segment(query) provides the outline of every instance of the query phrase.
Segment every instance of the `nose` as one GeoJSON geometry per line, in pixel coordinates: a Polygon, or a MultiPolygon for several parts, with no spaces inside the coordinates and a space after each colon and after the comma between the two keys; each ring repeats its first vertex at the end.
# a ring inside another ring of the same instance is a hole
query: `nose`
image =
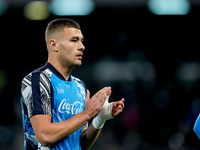
{"type": "Polygon", "coordinates": [[[78,50],[83,51],[85,50],[85,47],[81,41],[78,49],[78,50]]]}

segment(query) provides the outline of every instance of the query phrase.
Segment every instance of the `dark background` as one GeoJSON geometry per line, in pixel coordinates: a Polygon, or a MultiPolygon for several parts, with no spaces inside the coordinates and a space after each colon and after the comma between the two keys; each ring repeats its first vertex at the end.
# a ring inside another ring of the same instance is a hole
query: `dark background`
{"type": "MultiPolygon", "coordinates": [[[[170,149],[187,150],[200,149],[200,141],[193,131],[193,126],[200,111],[200,84],[199,80],[200,76],[199,39],[200,32],[199,11],[199,6],[192,5],[189,15],[183,16],[157,16],[152,14],[146,7],[122,8],[97,7],[92,14],[85,16],[65,16],[77,21],[81,26],[84,37],[84,44],[86,48],[84,52],[83,64],[81,67],[75,68],[72,74],[84,81],[87,87],[93,94],[101,88],[105,86],[111,86],[113,92],[110,101],[120,100],[123,96],[125,99],[125,108],[122,114],[116,118],[106,123],[102,132],[98,140],[92,148],[97,150],[101,149],[126,150],[170,149]]],[[[17,149],[21,150],[23,146],[23,134],[21,117],[20,94],[20,86],[22,78],[31,71],[45,64],[47,60],[47,52],[44,37],[45,27],[52,20],[59,17],[51,14],[47,19],[40,21],[32,21],[25,18],[21,7],[10,7],[4,15],[0,16],[0,101],[1,99],[0,112],[1,116],[0,123],[0,149],[4,150],[17,149]]]]}

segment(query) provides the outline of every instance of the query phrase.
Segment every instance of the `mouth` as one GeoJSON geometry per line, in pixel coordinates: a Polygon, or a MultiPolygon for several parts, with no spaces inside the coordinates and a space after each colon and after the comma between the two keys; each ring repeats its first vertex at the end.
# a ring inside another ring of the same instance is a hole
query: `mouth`
{"type": "Polygon", "coordinates": [[[82,59],[83,54],[81,53],[79,54],[77,54],[76,56],[79,60],[83,60],[82,59]]]}

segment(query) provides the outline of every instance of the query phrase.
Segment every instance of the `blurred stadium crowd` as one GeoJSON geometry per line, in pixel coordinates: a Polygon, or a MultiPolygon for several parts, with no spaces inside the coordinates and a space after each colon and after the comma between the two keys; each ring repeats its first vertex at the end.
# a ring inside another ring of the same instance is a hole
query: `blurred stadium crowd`
{"type": "MultiPolygon", "coordinates": [[[[113,91],[109,101],[117,100],[123,97],[125,98],[125,108],[122,114],[115,119],[108,121],[105,125],[99,138],[91,150],[103,150],[105,149],[114,150],[196,150],[200,148],[200,141],[192,130],[195,121],[200,111],[200,69],[199,46],[200,23],[198,19],[199,11],[199,5],[197,1],[190,1],[190,9],[187,16],[157,16],[152,13],[146,5],[147,1],[141,1],[143,4],[133,0],[134,7],[119,7],[120,1],[115,7],[110,4],[104,7],[100,1],[96,0],[97,5],[91,14],[84,16],[61,16],[71,18],[80,23],[85,40],[84,43],[86,47],[83,60],[83,65],[74,69],[72,74],[84,81],[87,87],[93,94],[101,88],[105,86],[111,86],[113,91]]],[[[31,71],[45,64],[47,57],[47,53],[44,38],[44,32],[47,24],[50,20],[60,17],[54,14],[49,14],[44,20],[32,20],[25,15],[22,6],[17,6],[12,0],[8,0],[14,4],[14,6],[5,5],[6,10],[0,14],[1,23],[0,26],[1,34],[0,39],[1,43],[0,62],[0,97],[1,101],[0,110],[0,150],[23,150],[23,135],[21,115],[20,96],[20,86],[22,78],[31,71]]],[[[0,0],[0,4],[8,4],[7,1],[0,0]]],[[[26,7],[27,2],[22,0],[21,4],[26,7]]],[[[51,1],[42,1],[46,4],[51,1]]]]}

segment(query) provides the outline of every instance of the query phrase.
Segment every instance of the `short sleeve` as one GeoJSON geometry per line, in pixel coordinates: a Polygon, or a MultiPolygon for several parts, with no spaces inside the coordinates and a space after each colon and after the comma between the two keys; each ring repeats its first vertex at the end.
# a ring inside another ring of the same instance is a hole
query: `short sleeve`
{"type": "Polygon", "coordinates": [[[28,75],[22,80],[21,91],[22,97],[22,101],[25,105],[26,106],[29,118],[35,115],[39,114],[52,115],[51,112],[52,112],[51,95],[52,88],[51,86],[50,79],[44,74],[40,72],[33,72],[28,75]]]}

